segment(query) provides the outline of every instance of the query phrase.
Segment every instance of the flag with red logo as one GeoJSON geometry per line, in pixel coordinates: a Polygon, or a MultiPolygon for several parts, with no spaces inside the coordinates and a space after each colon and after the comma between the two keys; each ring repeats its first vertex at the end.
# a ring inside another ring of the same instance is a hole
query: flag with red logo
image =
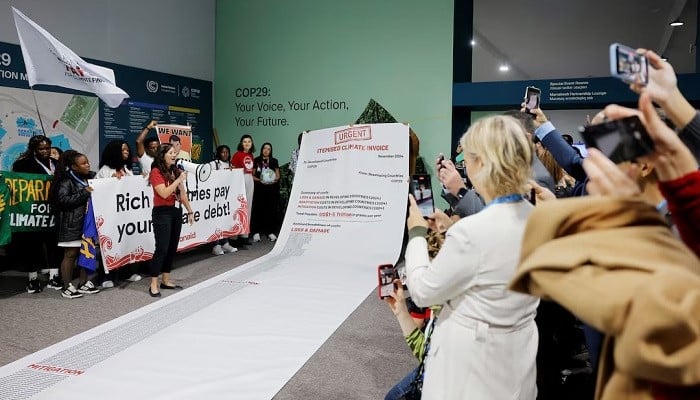
{"type": "Polygon", "coordinates": [[[19,11],[13,7],[14,19],[26,68],[29,85],[42,84],[57,86],[94,93],[110,107],[117,108],[125,98],[129,97],[127,93],[116,86],[113,70],[86,62],[71,50],[60,42],[49,33],[19,11]]]}

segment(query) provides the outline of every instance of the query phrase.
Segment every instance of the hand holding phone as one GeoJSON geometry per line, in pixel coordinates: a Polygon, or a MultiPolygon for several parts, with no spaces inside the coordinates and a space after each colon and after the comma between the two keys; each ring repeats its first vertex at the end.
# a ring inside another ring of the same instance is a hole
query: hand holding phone
{"type": "Polygon", "coordinates": [[[610,65],[611,75],[620,79],[627,83],[646,85],[649,79],[649,66],[647,58],[643,55],[638,53],[635,49],[616,43],[612,43],[609,48],[610,60],[610,65]]]}
{"type": "Polygon", "coordinates": [[[395,267],[391,264],[378,265],[378,293],[380,299],[384,299],[391,296],[395,289],[394,284],[394,280],[399,278],[395,267]]]}
{"type": "Polygon", "coordinates": [[[426,218],[434,213],[434,200],[430,176],[426,174],[418,174],[411,177],[411,192],[414,197],[423,217],[426,218]]]}
{"type": "Polygon", "coordinates": [[[637,116],[631,116],[625,118],[609,121],[594,125],[579,128],[587,147],[593,147],[598,149],[607,157],[616,164],[625,161],[632,161],[638,158],[646,155],[654,151],[654,143],[641,121],[637,116]]]}
{"type": "Polygon", "coordinates": [[[438,171],[443,168],[445,168],[443,164],[442,163],[444,160],[445,159],[444,154],[440,153],[437,160],[436,164],[438,169],[438,171]]]}
{"type": "Polygon", "coordinates": [[[525,108],[527,113],[531,113],[531,110],[541,107],[540,106],[541,91],[539,88],[532,86],[527,86],[526,88],[524,100],[525,108]]]}

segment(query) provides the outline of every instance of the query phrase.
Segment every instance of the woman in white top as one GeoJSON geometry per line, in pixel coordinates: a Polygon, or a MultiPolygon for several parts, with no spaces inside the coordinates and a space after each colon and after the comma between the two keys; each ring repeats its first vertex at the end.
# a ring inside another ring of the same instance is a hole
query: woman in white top
{"type": "MultiPolygon", "coordinates": [[[[422,218],[414,199],[409,195],[411,206],[407,223],[410,237],[406,252],[407,284],[414,302],[421,307],[444,304],[430,343],[425,365],[423,399],[507,400],[512,399],[535,400],[537,394],[535,361],[538,343],[538,334],[534,319],[538,302],[536,298],[510,291],[507,287],[516,270],[525,225],[533,206],[522,198],[531,175],[530,167],[533,155],[532,145],[519,122],[508,116],[493,116],[475,122],[461,140],[468,177],[488,205],[480,212],[460,220],[447,229],[445,242],[436,257],[430,262],[425,234],[429,223],[422,218]]],[[[438,213],[442,224],[446,215],[438,213]]]]}
{"type": "Polygon", "coordinates": [[[132,176],[133,174],[129,167],[131,163],[131,153],[129,145],[124,140],[113,140],[108,143],[102,153],[102,156],[100,162],[100,168],[97,174],[96,178],[102,178],[115,177],[120,178],[124,176],[132,176]]]}
{"type": "MultiPolygon", "coordinates": [[[[133,176],[133,173],[129,167],[131,164],[131,151],[129,145],[124,140],[112,140],[107,144],[102,153],[100,161],[100,167],[95,178],[105,178],[116,177],[120,179],[125,176],[133,176]]],[[[105,275],[101,285],[104,289],[114,287],[114,274],[105,269],[105,275]]],[[[138,281],[143,278],[135,272],[138,268],[138,264],[132,264],[131,268],[133,272],[128,279],[130,281],[138,281]]]]}

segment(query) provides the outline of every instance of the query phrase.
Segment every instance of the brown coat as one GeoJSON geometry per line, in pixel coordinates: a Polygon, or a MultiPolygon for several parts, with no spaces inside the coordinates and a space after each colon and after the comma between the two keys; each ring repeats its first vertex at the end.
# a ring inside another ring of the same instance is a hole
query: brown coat
{"type": "Polygon", "coordinates": [[[675,386],[700,385],[700,260],[682,243],[674,237],[654,208],[636,198],[585,197],[539,204],[528,221],[517,272],[511,283],[511,289],[556,301],[588,324],[606,334],[596,390],[596,400],[652,399],[652,381],[675,386]]]}

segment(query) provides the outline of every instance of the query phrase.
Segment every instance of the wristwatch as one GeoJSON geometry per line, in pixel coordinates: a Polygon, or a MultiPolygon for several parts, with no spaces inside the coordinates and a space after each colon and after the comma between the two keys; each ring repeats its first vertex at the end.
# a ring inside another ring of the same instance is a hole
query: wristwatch
{"type": "Polygon", "coordinates": [[[460,189],[457,195],[458,199],[461,199],[467,194],[468,190],[468,189],[464,188],[464,187],[460,189]]]}

